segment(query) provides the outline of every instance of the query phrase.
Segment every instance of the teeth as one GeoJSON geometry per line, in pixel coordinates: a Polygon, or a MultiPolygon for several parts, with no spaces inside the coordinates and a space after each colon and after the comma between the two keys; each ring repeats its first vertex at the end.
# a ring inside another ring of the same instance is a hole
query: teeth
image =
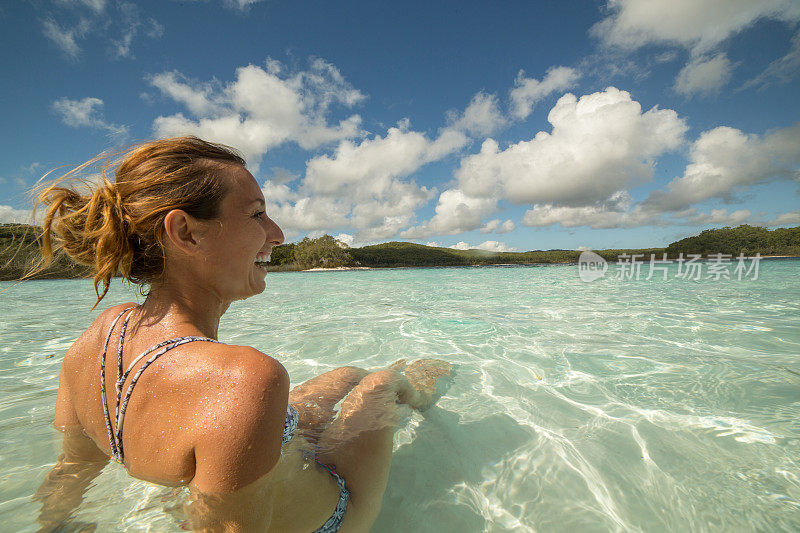
{"type": "Polygon", "coordinates": [[[268,253],[258,253],[255,262],[269,262],[271,257],[271,253],[267,254],[268,253]]]}

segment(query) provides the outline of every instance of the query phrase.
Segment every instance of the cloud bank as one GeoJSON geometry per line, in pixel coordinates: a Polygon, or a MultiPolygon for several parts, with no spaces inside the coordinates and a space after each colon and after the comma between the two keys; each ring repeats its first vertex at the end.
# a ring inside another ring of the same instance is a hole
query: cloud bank
{"type": "Polygon", "coordinates": [[[180,113],[157,117],[152,125],[157,137],[169,137],[189,134],[237,147],[256,170],[261,159],[269,150],[287,142],[294,142],[302,148],[309,150],[345,139],[361,136],[361,116],[354,114],[334,124],[328,122],[330,106],[337,105],[350,109],[366,97],[350,85],[333,65],[317,58],[312,60],[307,70],[287,74],[280,62],[268,60],[265,67],[250,65],[236,69],[235,80],[225,84],[192,81],[178,72],[162,72],[149,80],[164,96],[186,107],[190,117],[180,113]]]}

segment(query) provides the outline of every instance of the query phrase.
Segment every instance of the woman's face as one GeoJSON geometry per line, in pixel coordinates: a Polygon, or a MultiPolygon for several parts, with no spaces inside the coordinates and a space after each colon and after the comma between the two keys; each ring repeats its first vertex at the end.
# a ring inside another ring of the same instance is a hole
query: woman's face
{"type": "Polygon", "coordinates": [[[243,299],[264,292],[266,269],[257,263],[266,261],[273,247],[283,243],[284,237],[280,228],[266,215],[264,196],[254,177],[245,168],[238,165],[230,165],[224,171],[228,180],[228,193],[221,202],[218,220],[209,221],[209,228],[203,243],[206,253],[203,259],[216,290],[223,299],[229,301],[243,299]]]}

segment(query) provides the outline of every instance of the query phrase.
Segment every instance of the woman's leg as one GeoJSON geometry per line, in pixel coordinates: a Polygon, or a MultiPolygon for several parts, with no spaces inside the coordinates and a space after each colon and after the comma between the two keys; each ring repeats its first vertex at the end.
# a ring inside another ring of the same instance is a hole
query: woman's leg
{"type": "Polygon", "coordinates": [[[292,389],[289,395],[289,403],[297,409],[300,416],[299,423],[299,428],[306,438],[316,441],[325,428],[335,416],[334,406],[342,400],[369,372],[360,368],[347,366],[330,371],[306,381],[292,389]]]}
{"type": "MultiPolygon", "coordinates": [[[[377,517],[389,475],[393,445],[393,436],[401,417],[400,404],[405,403],[415,408],[426,409],[439,396],[435,385],[430,387],[420,381],[415,380],[413,385],[404,375],[392,370],[382,370],[365,376],[342,402],[340,413],[324,432],[319,440],[320,452],[318,458],[321,462],[334,465],[337,472],[344,478],[351,497],[345,516],[343,531],[368,529],[377,517]]],[[[427,373],[426,378],[433,374],[436,379],[450,374],[450,365],[440,361],[438,367],[427,373]]]]}

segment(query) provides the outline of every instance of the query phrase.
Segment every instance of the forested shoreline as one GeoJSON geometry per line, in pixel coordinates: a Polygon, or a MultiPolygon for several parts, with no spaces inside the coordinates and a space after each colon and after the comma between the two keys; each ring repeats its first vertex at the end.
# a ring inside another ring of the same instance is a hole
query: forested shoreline
{"type": "MultiPolygon", "coordinates": [[[[351,248],[327,235],[315,239],[305,238],[300,242],[281,245],[273,249],[270,271],[296,271],[314,268],[361,267],[377,268],[496,265],[501,264],[552,264],[577,262],[582,251],[570,250],[538,250],[522,252],[490,252],[476,249],[464,250],[428,246],[406,242],[391,242],[357,248],[351,248]]],[[[742,225],[735,228],[710,229],[660,248],[593,250],[611,263],[621,254],[640,254],[646,260],[654,253],[659,260],[665,252],[669,258],[675,258],[682,254],[699,254],[706,256],[719,253],[752,256],[758,253],[764,256],[775,255],[800,256],[800,227],[770,229],[754,226],[742,225]]],[[[38,227],[20,224],[0,224],[0,281],[17,280],[26,274],[41,256],[41,249],[37,237],[42,230],[38,227]]],[[[87,277],[90,273],[90,268],[76,264],[62,254],[50,267],[36,275],[37,279],[87,277]]]]}

